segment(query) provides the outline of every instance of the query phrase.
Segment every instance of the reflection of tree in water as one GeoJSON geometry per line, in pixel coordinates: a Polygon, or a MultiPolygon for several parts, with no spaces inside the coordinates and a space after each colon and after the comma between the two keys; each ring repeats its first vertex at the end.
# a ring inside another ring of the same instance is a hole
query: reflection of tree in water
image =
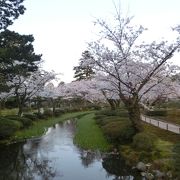
{"type": "Polygon", "coordinates": [[[26,172],[24,173],[28,174],[24,176],[27,178],[24,178],[30,180],[32,179],[36,179],[33,177],[40,177],[44,180],[48,180],[54,177],[55,177],[56,173],[53,169],[52,165],[51,167],[50,165],[50,161],[48,160],[41,160],[28,158],[26,161],[26,164],[28,168],[26,168],[26,172]]]}
{"type": "Polygon", "coordinates": [[[80,154],[81,161],[83,166],[87,168],[89,167],[89,165],[93,163],[95,158],[95,154],[89,152],[83,151],[81,151],[80,154]]]}
{"type": "Polygon", "coordinates": [[[7,146],[0,147],[0,178],[3,180],[28,180],[37,179],[34,177],[39,177],[43,179],[44,180],[48,180],[54,177],[56,173],[52,166],[50,161],[46,159],[42,159],[37,157],[37,153],[29,154],[24,153],[23,144],[17,143],[19,144],[15,144],[7,146]]]}
{"type": "Polygon", "coordinates": [[[94,152],[90,151],[80,150],[80,158],[83,166],[87,168],[93,163],[94,163],[94,161],[99,159],[100,161],[101,157],[101,154],[98,152],[94,152]]]}
{"type": "Polygon", "coordinates": [[[103,167],[107,172],[108,173],[107,176],[111,176],[114,175],[114,176],[113,180],[131,180],[135,179],[133,177],[134,174],[135,176],[135,173],[137,178],[136,179],[138,178],[136,173],[137,172],[133,171],[131,167],[127,167],[125,164],[125,163],[122,159],[122,158],[116,155],[109,155],[104,158],[103,157],[102,165],[103,167]]]}

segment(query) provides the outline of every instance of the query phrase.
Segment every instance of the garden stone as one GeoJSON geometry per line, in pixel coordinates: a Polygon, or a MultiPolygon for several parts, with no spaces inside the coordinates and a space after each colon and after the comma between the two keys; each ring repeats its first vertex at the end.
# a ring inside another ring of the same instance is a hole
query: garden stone
{"type": "Polygon", "coordinates": [[[146,170],[146,164],[142,162],[138,162],[138,165],[137,163],[136,168],[140,171],[145,172],[146,170]]]}
{"type": "Polygon", "coordinates": [[[172,172],[170,171],[168,171],[166,175],[167,175],[168,178],[172,178],[172,172]]]}
{"type": "Polygon", "coordinates": [[[158,170],[154,170],[153,172],[154,172],[156,177],[158,178],[162,178],[165,177],[165,173],[162,172],[158,170]]]}
{"type": "Polygon", "coordinates": [[[149,180],[153,180],[154,179],[154,175],[150,173],[146,173],[145,176],[146,179],[149,180]]]}

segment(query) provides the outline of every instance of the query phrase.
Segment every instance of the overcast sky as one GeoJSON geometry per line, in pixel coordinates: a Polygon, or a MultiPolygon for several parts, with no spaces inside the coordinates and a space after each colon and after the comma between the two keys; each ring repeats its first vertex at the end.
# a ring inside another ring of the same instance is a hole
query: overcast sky
{"type": "MultiPolygon", "coordinates": [[[[96,18],[103,18],[107,19],[113,14],[114,8],[113,1],[117,4],[118,0],[45,0],[25,0],[24,4],[27,10],[24,15],[20,16],[9,29],[14,30],[22,34],[33,34],[35,38],[34,46],[36,54],[37,53],[43,54],[43,61],[44,59],[43,68],[46,70],[54,70],[56,72],[65,74],[60,78],[66,82],[70,82],[73,78],[73,66],[78,65],[78,61],[83,51],[86,50],[87,42],[89,42],[95,38],[95,34],[93,22],[96,18]]],[[[180,0],[121,0],[121,4],[123,8],[123,12],[128,12],[128,15],[133,15],[136,23],[140,24],[149,29],[146,38],[153,41],[163,36],[166,37],[171,38],[171,34],[169,32],[170,27],[180,24],[180,0]]],[[[174,59],[175,63],[180,65],[180,60],[177,55],[174,59]]]]}

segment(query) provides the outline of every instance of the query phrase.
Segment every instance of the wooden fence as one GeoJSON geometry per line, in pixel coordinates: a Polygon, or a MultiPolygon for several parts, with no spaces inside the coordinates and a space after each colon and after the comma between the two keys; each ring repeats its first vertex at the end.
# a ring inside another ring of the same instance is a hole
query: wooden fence
{"type": "Polygon", "coordinates": [[[142,115],[141,116],[141,120],[147,123],[151,124],[160,128],[163,129],[173,132],[177,134],[180,134],[180,126],[178,125],[173,124],[165,122],[161,120],[157,120],[156,118],[156,120],[146,116],[142,115]]]}

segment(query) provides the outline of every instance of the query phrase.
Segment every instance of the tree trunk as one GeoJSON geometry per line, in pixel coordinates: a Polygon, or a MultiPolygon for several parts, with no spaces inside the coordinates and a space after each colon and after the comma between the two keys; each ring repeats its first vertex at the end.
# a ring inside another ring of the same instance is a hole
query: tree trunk
{"type": "Polygon", "coordinates": [[[23,112],[23,104],[19,103],[18,106],[19,110],[18,108],[18,116],[22,116],[23,112]]]}
{"type": "Polygon", "coordinates": [[[41,109],[40,111],[41,107],[41,97],[37,97],[36,105],[38,112],[38,114],[41,114],[41,109]]]}
{"type": "Polygon", "coordinates": [[[56,99],[55,101],[52,97],[51,101],[52,103],[52,110],[53,116],[55,114],[56,106],[56,99]]]}
{"type": "Polygon", "coordinates": [[[114,101],[116,108],[116,109],[120,107],[120,101],[121,100],[118,99],[114,100],[114,101]]]}
{"type": "Polygon", "coordinates": [[[18,112],[18,116],[22,116],[23,112],[23,110],[25,103],[25,96],[19,97],[21,96],[17,96],[18,110],[19,108],[18,112]]]}
{"type": "Polygon", "coordinates": [[[115,104],[113,100],[114,99],[107,99],[108,102],[111,108],[111,110],[115,110],[116,108],[115,104]]]}
{"type": "Polygon", "coordinates": [[[134,103],[136,104],[130,104],[127,106],[126,106],[128,111],[130,122],[131,120],[132,124],[136,131],[136,133],[141,132],[143,129],[141,118],[140,109],[138,102],[134,103]]]}

